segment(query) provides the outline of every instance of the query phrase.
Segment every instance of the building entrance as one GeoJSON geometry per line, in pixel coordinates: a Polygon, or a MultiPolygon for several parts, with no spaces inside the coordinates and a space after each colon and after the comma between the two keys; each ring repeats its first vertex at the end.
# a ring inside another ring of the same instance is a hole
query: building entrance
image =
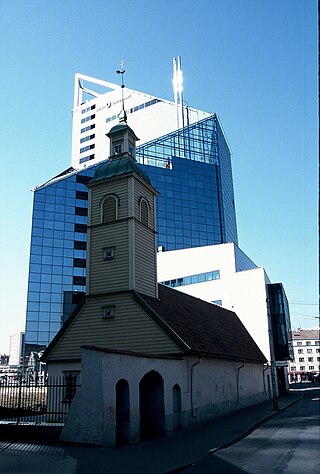
{"type": "Polygon", "coordinates": [[[130,414],[129,386],[126,380],[122,379],[117,382],[116,387],[116,445],[119,446],[128,444],[129,440],[130,414]]]}
{"type": "Polygon", "coordinates": [[[139,404],[140,412],[140,438],[143,439],[163,434],[164,430],[164,389],[163,380],[160,374],[154,371],[149,371],[141,380],[139,386],[139,394],[140,400],[139,404]]]}

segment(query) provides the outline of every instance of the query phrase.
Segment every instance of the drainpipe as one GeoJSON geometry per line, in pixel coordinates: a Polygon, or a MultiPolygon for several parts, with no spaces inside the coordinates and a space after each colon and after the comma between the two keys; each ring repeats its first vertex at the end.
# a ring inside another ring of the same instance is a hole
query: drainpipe
{"type": "Polygon", "coordinates": [[[196,416],[195,413],[193,395],[193,372],[195,367],[201,363],[201,358],[202,357],[198,356],[198,360],[194,363],[191,365],[190,372],[190,390],[191,404],[192,416],[194,417],[196,416]]]}
{"type": "Polygon", "coordinates": [[[270,367],[268,363],[267,363],[265,367],[263,369],[263,383],[265,395],[269,396],[268,395],[265,381],[265,371],[270,367]]]}
{"type": "Polygon", "coordinates": [[[240,403],[239,386],[240,371],[244,366],[245,364],[243,360],[241,367],[240,365],[237,369],[237,396],[238,404],[240,403]]]}

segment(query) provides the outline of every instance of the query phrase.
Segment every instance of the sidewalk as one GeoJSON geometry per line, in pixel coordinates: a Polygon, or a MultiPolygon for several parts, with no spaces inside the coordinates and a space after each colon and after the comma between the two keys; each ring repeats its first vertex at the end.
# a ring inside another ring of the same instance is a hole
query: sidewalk
{"type": "MultiPolygon", "coordinates": [[[[191,426],[176,432],[172,435],[157,438],[135,445],[112,449],[100,447],[65,444],[61,444],[53,446],[43,445],[19,444],[0,442],[0,473],[47,474],[85,474],[93,472],[97,474],[150,474],[179,473],[181,467],[186,466],[199,459],[207,456],[210,452],[227,445],[245,436],[262,422],[278,413],[274,410],[272,401],[268,401],[261,404],[230,414],[218,419],[191,426]]],[[[298,391],[289,393],[279,398],[278,405],[280,411],[299,400],[304,393],[298,391]]]]}

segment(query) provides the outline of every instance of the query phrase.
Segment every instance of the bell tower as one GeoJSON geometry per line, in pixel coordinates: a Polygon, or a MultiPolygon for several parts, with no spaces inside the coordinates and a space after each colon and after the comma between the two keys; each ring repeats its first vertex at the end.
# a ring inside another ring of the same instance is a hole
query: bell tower
{"type": "Polygon", "coordinates": [[[149,177],[138,165],[135,158],[137,137],[126,121],[126,115],[123,109],[119,117],[119,123],[111,129],[107,135],[110,139],[110,158],[97,169],[93,178],[88,185],[89,197],[88,251],[87,264],[87,295],[94,295],[133,290],[154,297],[158,296],[156,261],[156,201],[157,191],[151,184],[149,177]]]}

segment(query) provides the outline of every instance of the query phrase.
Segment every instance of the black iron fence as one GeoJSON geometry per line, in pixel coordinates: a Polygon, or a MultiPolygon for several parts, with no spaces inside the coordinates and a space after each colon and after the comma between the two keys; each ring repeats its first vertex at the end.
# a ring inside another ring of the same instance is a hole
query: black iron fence
{"type": "Polygon", "coordinates": [[[74,375],[69,375],[58,377],[51,377],[35,382],[26,381],[21,375],[16,379],[0,380],[0,421],[8,421],[18,423],[30,422],[37,423],[64,423],[73,398],[76,392],[80,387],[78,377],[74,375]]]}

